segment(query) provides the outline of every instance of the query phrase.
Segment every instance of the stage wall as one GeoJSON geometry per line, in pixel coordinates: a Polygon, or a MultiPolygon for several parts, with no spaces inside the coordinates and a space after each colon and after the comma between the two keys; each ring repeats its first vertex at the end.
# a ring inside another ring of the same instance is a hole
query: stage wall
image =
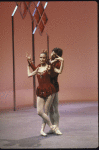
{"type": "MultiPolygon", "coordinates": [[[[47,48],[47,42],[46,31],[49,36],[49,54],[51,54],[51,50],[56,47],[59,47],[63,49],[64,67],[62,74],[60,74],[58,79],[60,88],[59,95],[59,102],[65,102],[88,101],[98,101],[98,39],[98,24],[97,20],[98,12],[97,13],[98,6],[97,2],[93,1],[58,1],[54,2],[50,1],[45,11],[48,17],[48,21],[45,29],[42,36],[40,36],[38,30],[36,30],[35,37],[35,62],[37,66],[39,63],[39,56],[42,50],[47,48]]],[[[27,52],[32,55],[32,29],[31,18],[28,12],[25,18],[26,19],[22,19],[18,10],[17,11],[14,17],[15,45],[15,73],[16,95],[16,105],[17,109],[20,107],[33,106],[33,78],[27,78],[27,61],[25,56],[27,52]]],[[[13,109],[13,68],[12,45],[12,28],[11,15],[16,5],[16,2],[0,2],[0,63],[0,110],[9,109],[9,108],[13,109]]],[[[37,78],[36,80],[36,86],[38,85],[37,78]]]]}

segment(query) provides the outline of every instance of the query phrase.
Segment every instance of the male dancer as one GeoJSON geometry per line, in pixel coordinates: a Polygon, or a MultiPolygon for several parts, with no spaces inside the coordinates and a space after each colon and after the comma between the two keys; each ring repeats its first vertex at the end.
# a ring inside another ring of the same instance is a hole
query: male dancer
{"type": "MultiPolygon", "coordinates": [[[[49,63],[50,63],[54,66],[52,67],[58,71],[59,69],[62,70],[58,72],[60,73],[55,73],[54,71],[51,75],[51,82],[54,86],[56,90],[55,96],[53,100],[53,102],[50,109],[49,113],[51,122],[52,124],[57,126],[57,133],[55,134],[60,135],[62,134],[59,129],[59,118],[58,103],[58,97],[59,85],[57,79],[58,81],[58,76],[61,72],[62,73],[64,62],[63,58],[61,57],[63,52],[62,49],[58,48],[54,48],[52,51],[51,56],[51,60],[50,58],[49,63]]],[[[29,56],[27,59],[32,69],[35,70],[36,68],[31,60],[31,59],[29,56]]],[[[54,132],[52,130],[51,129],[48,133],[50,134],[54,132]]],[[[44,127],[45,126],[41,127],[44,128],[44,127]]]]}
{"type": "MultiPolygon", "coordinates": [[[[61,66],[62,64],[62,69],[60,73],[59,71],[59,74],[54,72],[55,73],[51,74],[51,82],[54,86],[56,90],[55,96],[53,100],[53,102],[51,106],[50,110],[49,114],[50,112],[50,119],[52,123],[53,124],[57,126],[57,134],[60,135],[62,134],[59,129],[59,118],[58,103],[58,97],[59,85],[57,79],[58,81],[58,75],[61,73],[62,73],[64,61],[62,57],[61,57],[63,52],[62,49],[58,48],[54,48],[52,51],[51,56],[50,62],[51,62],[55,70],[57,68],[58,70],[61,66]]],[[[47,133],[53,133],[53,131],[51,130],[47,133]]]]}

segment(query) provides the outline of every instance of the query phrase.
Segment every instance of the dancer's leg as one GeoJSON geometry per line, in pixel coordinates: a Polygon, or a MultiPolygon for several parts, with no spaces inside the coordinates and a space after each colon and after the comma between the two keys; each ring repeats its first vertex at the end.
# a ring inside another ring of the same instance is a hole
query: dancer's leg
{"type": "Polygon", "coordinates": [[[50,127],[52,125],[49,118],[48,118],[47,114],[45,114],[43,110],[44,106],[44,102],[45,103],[43,98],[39,97],[37,97],[37,112],[39,116],[41,116],[44,120],[49,126],[50,127]]]}
{"type": "Polygon", "coordinates": [[[51,105],[49,114],[50,118],[52,124],[59,126],[59,117],[58,104],[58,92],[56,93],[55,94],[52,105],[51,105]]]}
{"type": "MultiPolygon", "coordinates": [[[[50,96],[46,98],[45,105],[45,114],[47,114],[47,116],[50,109],[51,105],[53,101],[53,99],[55,95],[56,94],[54,94],[50,95],[50,96]]],[[[45,123],[44,119],[41,127],[41,130],[44,131],[46,125],[46,121],[45,123]]]]}
{"type": "MultiPolygon", "coordinates": [[[[59,117],[58,104],[58,93],[59,92],[55,93],[55,98],[54,96],[53,102],[50,109],[49,116],[50,114],[50,119],[52,124],[57,126],[57,133],[55,134],[61,135],[62,134],[59,129],[59,117]]],[[[54,132],[51,130],[47,133],[51,133],[50,134],[54,132]]]]}
{"type": "MultiPolygon", "coordinates": [[[[55,96],[52,103],[52,104],[50,108],[49,114],[50,118],[52,124],[54,125],[54,108],[53,104],[54,106],[53,102],[55,101],[55,96]]],[[[56,95],[56,94],[55,93],[55,95],[56,95]]]]}
{"type": "Polygon", "coordinates": [[[48,101],[45,102],[43,98],[37,97],[37,112],[39,116],[41,116],[43,118],[44,122],[46,122],[52,130],[54,130],[54,127],[56,127],[56,126],[52,126],[52,124],[50,120],[46,113],[44,113],[43,108],[44,108],[44,103],[46,103],[46,105],[45,105],[45,110],[46,112],[49,112],[47,111],[47,106],[48,108],[50,107],[48,107],[48,103],[50,105],[50,102],[51,102],[51,96],[50,97],[48,97],[48,99],[47,99],[48,101]],[[47,102],[47,103],[46,103],[47,102]]]}
{"type": "Polygon", "coordinates": [[[47,98],[45,104],[45,112],[47,115],[49,111],[52,103],[55,96],[55,94],[53,94],[48,97],[47,98]]]}
{"type": "Polygon", "coordinates": [[[52,113],[53,117],[52,117],[54,120],[54,125],[58,125],[56,126],[59,127],[59,117],[58,104],[58,91],[55,95],[55,97],[53,101],[53,103],[54,113],[52,113]]]}

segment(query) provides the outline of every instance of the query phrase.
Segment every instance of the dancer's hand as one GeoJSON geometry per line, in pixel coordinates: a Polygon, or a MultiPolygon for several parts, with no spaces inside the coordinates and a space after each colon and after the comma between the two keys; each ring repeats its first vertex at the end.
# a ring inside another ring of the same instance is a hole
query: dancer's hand
{"type": "Polygon", "coordinates": [[[62,62],[63,61],[65,60],[63,58],[58,56],[54,51],[53,54],[54,55],[56,55],[58,57],[53,60],[50,60],[51,64],[57,61],[58,60],[62,62]]]}
{"type": "Polygon", "coordinates": [[[62,62],[63,61],[65,60],[61,57],[55,59],[58,60],[62,62]]]}
{"type": "Polygon", "coordinates": [[[64,61],[64,59],[56,54],[57,58],[55,58],[55,60],[64,61]]]}
{"type": "Polygon", "coordinates": [[[28,53],[26,53],[26,57],[29,64],[33,63],[33,61],[31,60],[31,56],[32,55],[28,56],[28,53]]]}
{"type": "Polygon", "coordinates": [[[31,60],[31,54],[29,57],[27,52],[26,55],[27,60],[31,60]]]}

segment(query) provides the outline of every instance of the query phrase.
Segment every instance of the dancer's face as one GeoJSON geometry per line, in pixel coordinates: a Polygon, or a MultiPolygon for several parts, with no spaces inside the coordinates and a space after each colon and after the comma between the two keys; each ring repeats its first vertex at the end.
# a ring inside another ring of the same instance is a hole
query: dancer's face
{"type": "Polygon", "coordinates": [[[55,59],[56,57],[56,55],[54,51],[52,51],[51,55],[51,59],[55,59]]]}
{"type": "Polygon", "coordinates": [[[40,62],[41,64],[45,64],[47,59],[45,54],[43,53],[41,53],[40,56],[40,62]]]}

